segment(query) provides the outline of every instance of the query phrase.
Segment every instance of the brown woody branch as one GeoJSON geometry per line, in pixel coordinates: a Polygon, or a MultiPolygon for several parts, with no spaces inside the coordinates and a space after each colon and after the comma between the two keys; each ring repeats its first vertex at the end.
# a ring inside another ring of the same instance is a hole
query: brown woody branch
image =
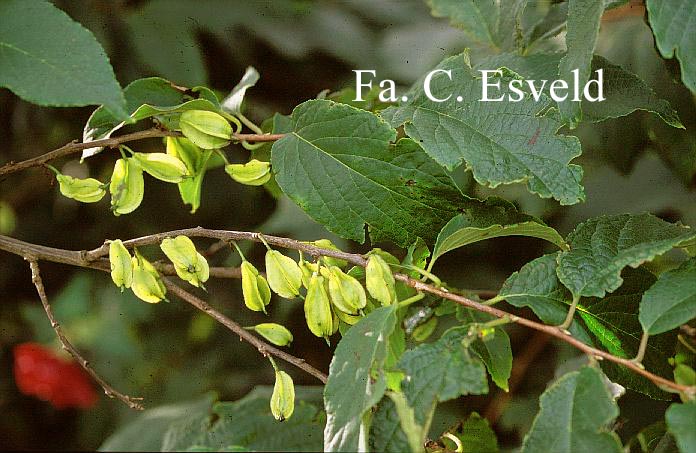
{"type": "Polygon", "coordinates": [[[64,334],[60,325],[54,315],[48,300],[40,273],[39,265],[36,260],[29,259],[29,262],[32,274],[32,281],[36,289],[48,318],[64,350],[68,352],[79,364],[102,388],[105,394],[110,398],[117,398],[133,409],[140,410],[144,410],[140,402],[143,398],[135,398],[122,393],[110,386],[104,379],[99,376],[89,363],[71,343],[64,334]]]}
{"type": "MultiPolygon", "coordinates": [[[[696,393],[696,387],[682,385],[649,372],[637,363],[590,346],[571,336],[558,328],[516,316],[502,310],[481,303],[401,274],[395,274],[396,279],[417,290],[450,300],[463,306],[492,315],[498,318],[506,318],[513,322],[550,335],[573,346],[586,354],[596,358],[608,360],[626,367],[632,371],[643,376],[663,388],[692,395],[696,393]]],[[[90,251],[70,251],[34,245],[0,235],[0,249],[23,256],[30,252],[36,258],[84,267],[103,268],[103,264],[99,267],[95,264],[108,255],[108,243],[90,251]]],[[[160,243],[164,238],[180,235],[215,239],[224,241],[241,240],[261,242],[261,233],[207,229],[199,227],[155,234],[125,241],[126,248],[160,243]]],[[[312,256],[326,256],[342,259],[354,265],[366,266],[367,261],[363,256],[340,251],[319,248],[311,244],[287,238],[263,235],[263,239],[269,244],[278,247],[297,250],[312,256]]]]}
{"type": "MultiPolygon", "coordinates": [[[[53,160],[73,154],[90,148],[99,147],[107,147],[114,148],[123,143],[151,138],[171,136],[183,136],[180,132],[166,130],[155,128],[145,130],[136,132],[115,137],[86,142],[81,142],[73,141],[64,145],[61,147],[36,157],[19,162],[10,162],[0,167],[0,177],[33,167],[41,166],[53,160]]],[[[260,142],[266,142],[279,140],[285,134],[233,134],[233,141],[260,142]]]]}

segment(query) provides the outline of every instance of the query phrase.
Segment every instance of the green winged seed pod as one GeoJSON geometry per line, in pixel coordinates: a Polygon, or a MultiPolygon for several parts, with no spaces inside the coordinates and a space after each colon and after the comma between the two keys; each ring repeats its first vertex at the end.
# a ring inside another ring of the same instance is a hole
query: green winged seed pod
{"type": "Polygon", "coordinates": [[[204,151],[185,137],[166,137],[166,153],[182,161],[185,165],[189,174],[193,175],[197,169],[199,159],[204,151]]]}
{"type": "Polygon", "coordinates": [[[376,254],[372,254],[368,259],[366,270],[366,287],[371,296],[385,306],[389,305],[396,300],[395,285],[395,281],[391,271],[388,265],[382,257],[376,254]]]}
{"type": "Polygon", "coordinates": [[[340,320],[349,325],[354,325],[362,319],[362,316],[358,315],[354,315],[348,314],[338,309],[335,309],[334,312],[335,314],[340,320]]]}
{"type": "Polygon", "coordinates": [[[265,162],[254,159],[244,164],[229,164],[225,166],[225,171],[236,181],[242,184],[254,186],[259,186],[268,182],[271,177],[271,171],[270,162],[265,162]]]}
{"type": "Polygon", "coordinates": [[[269,286],[265,278],[259,274],[256,268],[248,261],[244,260],[241,265],[242,283],[243,294],[245,305],[250,309],[254,311],[261,311],[266,313],[265,307],[270,302],[271,294],[269,286]]]}
{"type": "Polygon", "coordinates": [[[288,346],[293,340],[293,336],[287,328],[279,324],[273,323],[262,323],[253,327],[253,330],[270,342],[278,346],[288,346]]]}
{"type": "Polygon", "coordinates": [[[209,267],[207,261],[196,249],[191,239],[185,236],[178,236],[174,238],[167,238],[161,242],[160,247],[165,254],[172,262],[179,277],[197,287],[199,287],[209,279],[209,267]]]}
{"type": "Polygon", "coordinates": [[[179,183],[186,177],[190,175],[185,164],[178,158],[165,153],[133,153],[133,158],[142,169],[155,178],[165,182],[174,183],[179,183]]]}
{"type": "Polygon", "coordinates": [[[346,313],[356,315],[358,311],[366,306],[366,295],[364,289],[358,280],[346,274],[339,268],[335,266],[329,267],[328,286],[329,294],[332,302],[337,309],[346,313]]]}
{"type": "Polygon", "coordinates": [[[157,303],[166,298],[166,288],[163,283],[158,272],[152,264],[143,257],[136,251],[136,256],[132,258],[133,268],[133,279],[131,288],[136,296],[142,300],[149,303],[157,303]]]}
{"type": "Polygon", "coordinates": [[[181,114],[179,122],[180,128],[183,134],[193,143],[203,149],[215,149],[223,147],[229,144],[232,136],[232,127],[226,119],[220,115],[214,112],[199,110],[188,110],[181,114]]]}
{"type": "Polygon", "coordinates": [[[304,304],[305,318],[310,331],[316,336],[328,339],[333,332],[333,316],[330,304],[330,300],[326,290],[324,277],[314,273],[310,279],[304,304]]]}
{"type": "Polygon", "coordinates": [[[93,178],[81,179],[75,178],[67,175],[57,174],[56,178],[59,184],[61,194],[68,198],[85,203],[91,203],[100,201],[106,193],[105,186],[103,183],[93,178]]]}
{"type": "Polygon", "coordinates": [[[278,370],[275,374],[276,379],[270,403],[271,412],[276,419],[281,422],[288,419],[292,416],[294,409],[295,392],[292,378],[286,373],[284,371],[278,370]]]}
{"type": "Polygon", "coordinates": [[[111,209],[116,216],[123,214],[128,214],[138,208],[142,201],[144,194],[144,179],[142,173],[142,169],[131,159],[118,159],[115,164],[109,188],[111,196],[111,209]]]}
{"type": "Polygon", "coordinates": [[[115,240],[110,243],[109,248],[109,256],[111,273],[111,277],[116,286],[120,288],[122,293],[125,288],[130,288],[133,280],[133,265],[131,256],[129,252],[123,244],[121,240],[115,240]]]}
{"type": "Polygon", "coordinates": [[[296,262],[292,259],[275,250],[268,250],[265,256],[265,262],[267,278],[271,289],[276,293],[282,297],[292,299],[299,295],[299,290],[302,285],[302,271],[296,262]]]}
{"type": "MultiPolygon", "coordinates": [[[[342,251],[337,247],[328,239],[321,239],[310,243],[320,248],[328,250],[342,251]]],[[[330,266],[345,267],[347,264],[347,261],[336,258],[330,257],[322,257],[325,263],[330,266]]]]}
{"type": "Polygon", "coordinates": [[[299,266],[302,273],[302,285],[307,289],[312,276],[315,272],[319,272],[319,265],[316,263],[308,262],[303,259],[300,259],[299,266]]]}

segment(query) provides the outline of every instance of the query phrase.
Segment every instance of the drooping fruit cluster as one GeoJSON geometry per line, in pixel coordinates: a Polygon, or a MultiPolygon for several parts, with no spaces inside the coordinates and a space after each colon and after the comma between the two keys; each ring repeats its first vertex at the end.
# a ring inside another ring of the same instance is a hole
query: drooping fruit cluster
{"type": "Polygon", "coordinates": [[[130,213],[137,209],[142,202],[144,194],[144,181],[143,172],[159,180],[169,183],[177,184],[183,201],[191,206],[191,211],[195,212],[200,205],[202,181],[213,153],[217,152],[225,164],[225,170],[233,180],[245,185],[258,186],[265,184],[271,179],[271,163],[253,159],[243,164],[230,164],[221,149],[230,144],[235,133],[228,119],[216,112],[200,110],[186,110],[179,115],[179,129],[185,137],[166,137],[166,152],[156,152],[146,153],[136,152],[124,145],[120,146],[122,157],[115,162],[110,182],[105,183],[93,178],[82,179],[62,174],[55,167],[48,166],[56,175],[61,194],[67,197],[83,203],[92,203],[100,201],[108,191],[111,197],[111,211],[117,216],[130,213]]]}

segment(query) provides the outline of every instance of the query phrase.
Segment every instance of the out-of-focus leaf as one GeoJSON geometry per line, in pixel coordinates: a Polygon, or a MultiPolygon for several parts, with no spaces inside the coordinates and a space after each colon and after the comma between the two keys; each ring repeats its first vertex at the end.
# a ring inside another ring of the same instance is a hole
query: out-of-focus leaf
{"type": "Polygon", "coordinates": [[[684,404],[672,404],[666,411],[665,418],[669,432],[674,436],[681,452],[691,452],[696,451],[696,401],[691,401],[684,404]]]}
{"type": "Polygon", "coordinates": [[[668,58],[677,57],[681,65],[682,81],[692,92],[696,92],[696,40],[694,36],[696,32],[696,3],[690,0],[672,0],[668,1],[652,0],[646,0],[649,22],[653,30],[657,46],[663,57],[668,58]]]}
{"type": "Polygon", "coordinates": [[[173,423],[194,417],[200,419],[206,417],[210,413],[214,398],[211,394],[195,401],[167,405],[147,410],[130,422],[119,429],[100,446],[99,451],[160,451],[165,434],[173,423]]]}
{"type": "Polygon", "coordinates": [[[92,34],[48,1],[36,0],[6,0],[0,3],[0,87],[6,87],[25,100],[36,104],[50,106],[82,106],[103,104],[113,115],[121,120],[127,120],[124,96],[104,50],[92,34]]]}

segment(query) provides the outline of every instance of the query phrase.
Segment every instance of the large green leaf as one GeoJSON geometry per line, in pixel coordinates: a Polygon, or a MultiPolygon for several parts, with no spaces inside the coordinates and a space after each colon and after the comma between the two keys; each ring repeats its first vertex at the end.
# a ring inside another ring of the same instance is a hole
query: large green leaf
{"type": "Polygon", "coordinates": [[[389,145],[396,136],[396,131],[373,114],[353,107],[324,100],[312,100],[299,105],[292,113],[292,131],[272,146],[272,166],[278,183],[285,193],[313,218],[338,235],[361,242],[365,240],[364,224],[368,225],[372,241],[389,240],[406,247],[420,237],[432,244],[435,234],[467,201],[447,174],[412,140],[401,140],[395,145],[389,145]]]}
{"type": "MultiPolygon", "coordinates": [[[[102,107],[95,110],[87,121],[83,131],[83,142],[108,138],[116,131],[120,129],[128,122],[135,122],[155,116],[162,123],[171,129],[178,128],[178,121],[174,114],[189,110],[207,110],[217,112],[222,111],[215,95],[208,88],[199,87],[191,90],[198,93],[200,97],[195,98],[172,85],[170,81],[157,77],[152,77],[137,80],[129,84],[124,90],[127,113],[129,117],[129,121],[121,121],[107,110],[102,107]]],[[[84,150],[82,155],[83,159],[96,154],[102,150],[101,146],[84,150]]]]}
{"type": "Polygon", "coordinates": [[[568,235],[567,240],[570,246],[570,251],[563,252],[559,255],[557,273],[560,280],[570,290],[574,297],[587,296],[601,297],[619,287],[623,283],[620,275],[623,268],[627,266],[636,267],[671,249],[696,237],[696,233],[688,227],[669,223],[647,213],[641,214],[625,214],[597,217],[584,222],[568,235]]]}
{"type": "Polygon", "coordinates": [[[312,405],[301,401],[296,402],[293,416],[283,422],[276,421],[271,412],[269,402],[270,395],[266,392],[254,390],[249,395],[235,402],[221,402],[214,404],[209,414],[202,417],[191,416],[172,423],[163,438],[161,451],[189,451],[194,449],[208,451],[222,451],[235,447],[245,451],[321,451],[321,434],[324,420],[318,409],[312,405]]]}
{"type": "Polygon", "coordinates": [[[546,225],[539,219],[519,212],[512,204],[504,200],[495,198],[490,198],[483,203],[473,203],[465,208],[463,213],[452,218],[442,229],[437,238],[429,266],[430,270],[438,258],[448,252],[461,247],[486,239],[507,236],[527,236],[547,240],[562,249],[566,247],[565,242],[556,230],[546,225]]]}
{"type": "MultiPolygon", "coordinates": [[[[557,253],[543,256],[524,265],[519,271],[512,274],[504,283],[499,293],[500,297],[515,307],[529,307],[545,324],[557,325],[563,322],[568,310],[571,298],[569,291],[561,284],[556,275],[557,253]]],[[[569,328],[572,335],[587,344],[593,344],[591,337],[581,323],[573,322],[569,328]]]]}
{"type": "Polygon", "coordinates": [[[192,418],[201,419],[207,417],[211,410],[214,399],[211,394],[195,401],[172,404],[149,409],[136,417],[130,422],[120,428],[105,440],[98,450],[102,451],[160,451],[164,437],[172,424],[192,418]]]}
{"type": "Polygon", "coordinates": [[[566,374],[546,390],[540,397],[540,410],[524,440],[522,453],[551,452],[557,453],[598,452],[622,452],[621,444],[617,435],[610,431],[610,423],[619,415],[619,410],[603,381],[600,370],[585,366],[579,371],[566,374]]]}
{"type": "Polygon", "coordinates": [[[696,317],[696,258],[692,258],[677,269],[661,274],[655,284],[645,292],[641,302],[639,319],[644,331],[651,335],[662,333],[675,328],[687,322],[696,317]]]}
{"type": "MultiPolygon", "coordinates": [[[[463,345],[462,340],[468,335],[468,327],[458,327],[449,330],[436,342],[419,346],[404,353],[398,365],[405,375],[401,388],[410,406],[414,409],[415,421],[419,426],[429,426],[432,415],[437,403],[453,399],[463,395],[474,394],[486,394],[488,390],[485,368],[481,361],[463,345]]],[[[406,437],[398,423],[393,423],[399,419],[394,416],[396,410],[391,400],[385,400],[380,405],[374,419],[374,426],[371,439],[373,448],[377,451],[402,451],[408,444],[406,437]]]]}
{"type": "Polygon", "coordinates": [[[325,388],[324,397],[327,420],[324,432],[324,451],[357,451],[363,447],[361,438],[368,434],[364,432],[363,417],[384,395],[387,382],[383,368],[388,352],[388,340],[396,324],[396,312],[395,305],[376,309],[358,323],[349,329],[338,345],[330,365],[329,378],[325,388]]]}
{"type": "Polygon", "coordinates": [[[509,49],[514,45],[520,33],[520,16],[528,0],[510,0],[503,2],[496,2],[488,0],[427,0],[434,17],[448,17],[453,25],[462,29],[471,40],[496,48],[509,49]]]}
{"type": "Polygon", "coordinates": [[[51,106],[81,106],[102,104],[115,116],[123,120],[127,118],[123,93],[103,48],[91,33],[49,2],[40,0],[5,0],[0,3],[0,87],[6,87],[25,100],[37,104],[51,106]]]}
{"type": "Polygon", "coordinates": [[[696,3],[691,0],[646,0],[649,21],[654,33],[657,46],[663,57],[672,58],[675,54],[681,65],[682,81],[692,92],[696,92],[696,38],[696,3]]]}
{"type": "Polygon", "coordinates": [[[542,113],[550,104],[544,96],[538,104],[529,96],[519,102],[481,102],[482,82],[471,68],[467,52],[444,60],[437,69],[452,71],[452,81],[444,73],[432,78],[430,87],[432,95],[439,99],[451,98],[443,102],[436,102],[426,97],[422,79],[406,94],[408,100],[399,106],[386,109],[382,114],[395,127],[405,124],[406,133],[421,144],[427,153],[443,166],[453,169],[465,161],[477,182],[492,187],[500,185],[526,181],[528,189],[544,198],[553,197],[565,205],[574,204],[584,199],[584,192],[580,182],[582,175],[582,168],[568,163],[581,153],[579,141],[575,137],[555,135],[561,124],[553,112],[542,113]]]}
{"type": "MultiPolygon", "coordinates": [[[[635,269],[628,268],[623,271],[623,284],[619,289],[603,298],[581,298],[575,318],[569,329],[572,335],[587,344],[597,343],[612,354],[625,358],[630,358],[636,355],[642,335],[642,330],[638,317],[638,308],[642,295],[655,282],[655,277],[643,268],[635,269]]],[[[559,281],[556,274],[556,255],[543,256],[527,264],[519,271],[511,275],[502,287],[500,294],[511,305],[531,308],[540,319],[548,324],[559,324],[565,317],[573,296],[559,281]]],[[[674,353],[675,337],[671,333],[654,337],[648,347],[643,363],[648,370],[665,377],[671,377],[671,367],[668,360],[674,353]]],[[[602,361],[601,366],[610,379],[626,387],[658,399],[666,399],[670,396],[645,378],[609,361],[602,361]]]]}
{"type": "MultiPolygon", "coordinates": [[[[591,64],[591,73],[599,69],[603,70],[604,83],[603,87],[606,100],[601,102],[590,102],[583,99],[581,103],[583,121],[597,122],[627,115],[637,110],[642,110],[654,113],[673,127],[684,128],[676,112],[667,101],[661,98],[642,80],[636,75],[610,62],[602,56],[594,55],[591,64]]],[[[511,69],[526,79],[539,80],[554,80],[558,71],[558,66],[565,53],[537,53],[523,56],[515,53],[506,53],[489,57],[481,61],[476,65],[476,69],[494,69],[504,67],[511,69]]],[[[549,83],[543,87],[543,93],[548,94],[549,83]]]]}
{"type": "MultiPolygon", "coordinates": [[[[566,44],[567,52],[560,61],[558,69],[558,78],[566,81],[569,87],[574,86],[572,70],[577,70],[578,76],[576,89],[582,90],[589,79],[591,74],[591,62],[599,31],[601,17],[604,10],[604,0],[569,0],[567,23],[566,44]]],[[[582,115],[580,101],[573,101],[571,93],[565,100],[558,103],[561,119],[573,129],[580,122],[582,115]]]]}
{"type": "Polygon", "coordinates": [[[696,401],[691,401],[684,404],[672,404],[666,411],[665,418],[669,432],[673,434],[679,447],[680,451],[684,453],[696,451],[696,401]]]}
{"type": "MultiPolygon", "coordinates": [[[[508,385],[508,380],[511,374],[513,356],[509,337],[504,329],[500,327],[495,327],[492,333],[488,333],[484,338],[477,338],[470,344],[470,348],[477,353],[486,366],[487,370],[495,384],[506,392],[509,390],[508,385]]],[[[469,324],[476,323],[483,323],[496,319],[490,315],[460,306],[457,306],[457,319],[469,324]]]]}

